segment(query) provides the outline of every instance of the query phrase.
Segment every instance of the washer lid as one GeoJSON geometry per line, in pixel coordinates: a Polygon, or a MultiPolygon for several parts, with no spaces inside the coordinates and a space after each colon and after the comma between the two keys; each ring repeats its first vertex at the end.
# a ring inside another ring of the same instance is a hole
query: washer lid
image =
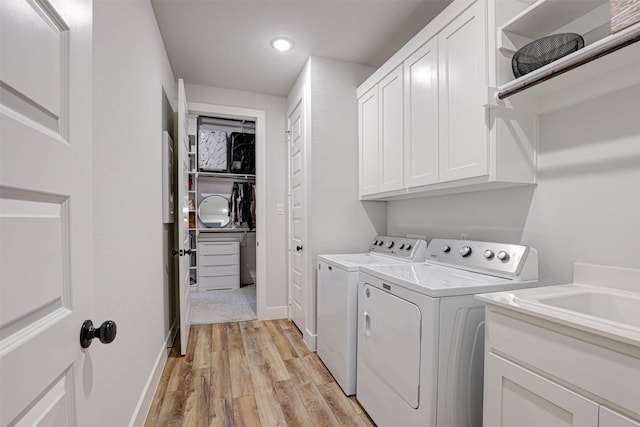
{"type": "Polygon", "coordinates": [[[356,253],[354,254],[341,254],[319,255],[317,260],[320,262],[325,262],[335,267],[348,271],[359,271],[360,266],[369,265],[379,265],[402,264],[406,264],[407,262],[396,257],[366,253],[356,253]]]}
{"type": "Polygon", "coordinates": [[[535,282],[527,282],[470,272],[454,268],[427,263],[407,263],[402,265],[370,266],[363,266],[360,271],[371,275],[387,282],[391,285],[395,284],[429,296],[435,297],[472,294],[522,288],[535,286],[535,282]]]}

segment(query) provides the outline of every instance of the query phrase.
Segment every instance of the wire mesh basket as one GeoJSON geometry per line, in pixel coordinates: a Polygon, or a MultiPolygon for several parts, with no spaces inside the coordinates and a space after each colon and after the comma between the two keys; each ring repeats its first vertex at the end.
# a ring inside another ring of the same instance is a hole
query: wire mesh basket
{"type": "Polygon", "coordinates": [[[512,69],[516,78],[520,77],[559,59],[584,47],[584,38],[578,34],[572,33],[562,33],[544,37],[528,44],[523,47],[516,52],[512,59],[512,69]]]}

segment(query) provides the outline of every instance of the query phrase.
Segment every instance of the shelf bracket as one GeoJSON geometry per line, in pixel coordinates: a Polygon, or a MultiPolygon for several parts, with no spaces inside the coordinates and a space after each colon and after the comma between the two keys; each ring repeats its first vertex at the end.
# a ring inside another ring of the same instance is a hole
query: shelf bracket
{"type": "Polygon", "coordinates": [[[497,96],[498,92],[498,88],[492,87],[488,87],[487,90],[487,97],[486,102],[481,106],[487,109],[492,109],[505,106],[504,105],[501,101],[499,105],[499,100],[497,96]]]}

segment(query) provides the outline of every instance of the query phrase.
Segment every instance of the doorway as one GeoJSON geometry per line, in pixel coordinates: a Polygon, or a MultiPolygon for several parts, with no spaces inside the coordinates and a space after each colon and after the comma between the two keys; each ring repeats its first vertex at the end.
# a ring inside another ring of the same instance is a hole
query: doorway
{"type": "Polygon", "coordinates": [[[191,144],[189,152],[193,153],[190,178],[190,239],[192,248],[190,275],[194,288],[190,294],[191,306],[189,323],[202,324],[263,318],[266,310],[266,288],[265,245],[259,246],[265,237],[265,217],[259,213],[265,213],[265,111],[198,103],[189,103],[191,144]],[[254,148],[254,170],[245,169],[227,155],[228,165],[200,165],[198,157],[199,129],[207,131],[214,140],[225,134],[231,138],[252,135],[254,148]],[[215,202],[228,207],[229,223],[206,216],[204,223],[199,211],[200,207],[215,202]],[[244,203],[253,201],[255,216],[245,210],[239,214],[238,210],[247,205],[238,205],[237,198],[242,195],[244,203]],[[208,259],[221,265],[217,267],[206,265],[208,259]],[[220,273],[223,277],[209,278],[220,273]],[[224,259],[219,262],[213,259],[224,259]]]}

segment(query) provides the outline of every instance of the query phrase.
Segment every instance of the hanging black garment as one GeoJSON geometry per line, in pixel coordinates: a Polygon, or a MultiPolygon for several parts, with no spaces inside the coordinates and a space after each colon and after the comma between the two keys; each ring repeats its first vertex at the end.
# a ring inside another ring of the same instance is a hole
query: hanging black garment
{"type": "Polygon", "coordinates": [[[231,196],[232,212],[232,216],[231,220],[234,224],[238,224],[239,220],[238,213],[238,208],[239,188],[238,183],[234,182],[233,184],[231,196]]]}
{"type": "Polygon", "coordinates": [[[253,230],[254,225],[251,210],[251,205],[254,197],[253,192],[253,185],[245,182],[243,185],[244,198],[243,199],[243,217],[247,223],[247,225],[250,231],[253,230]]]}
{"type": "Polygon", "coordinates": [[[247,133],[234,132],[230,134],[230,163],[229,168],[230,172],[234,173],[255,174],[255,135],[247,133]]]}

